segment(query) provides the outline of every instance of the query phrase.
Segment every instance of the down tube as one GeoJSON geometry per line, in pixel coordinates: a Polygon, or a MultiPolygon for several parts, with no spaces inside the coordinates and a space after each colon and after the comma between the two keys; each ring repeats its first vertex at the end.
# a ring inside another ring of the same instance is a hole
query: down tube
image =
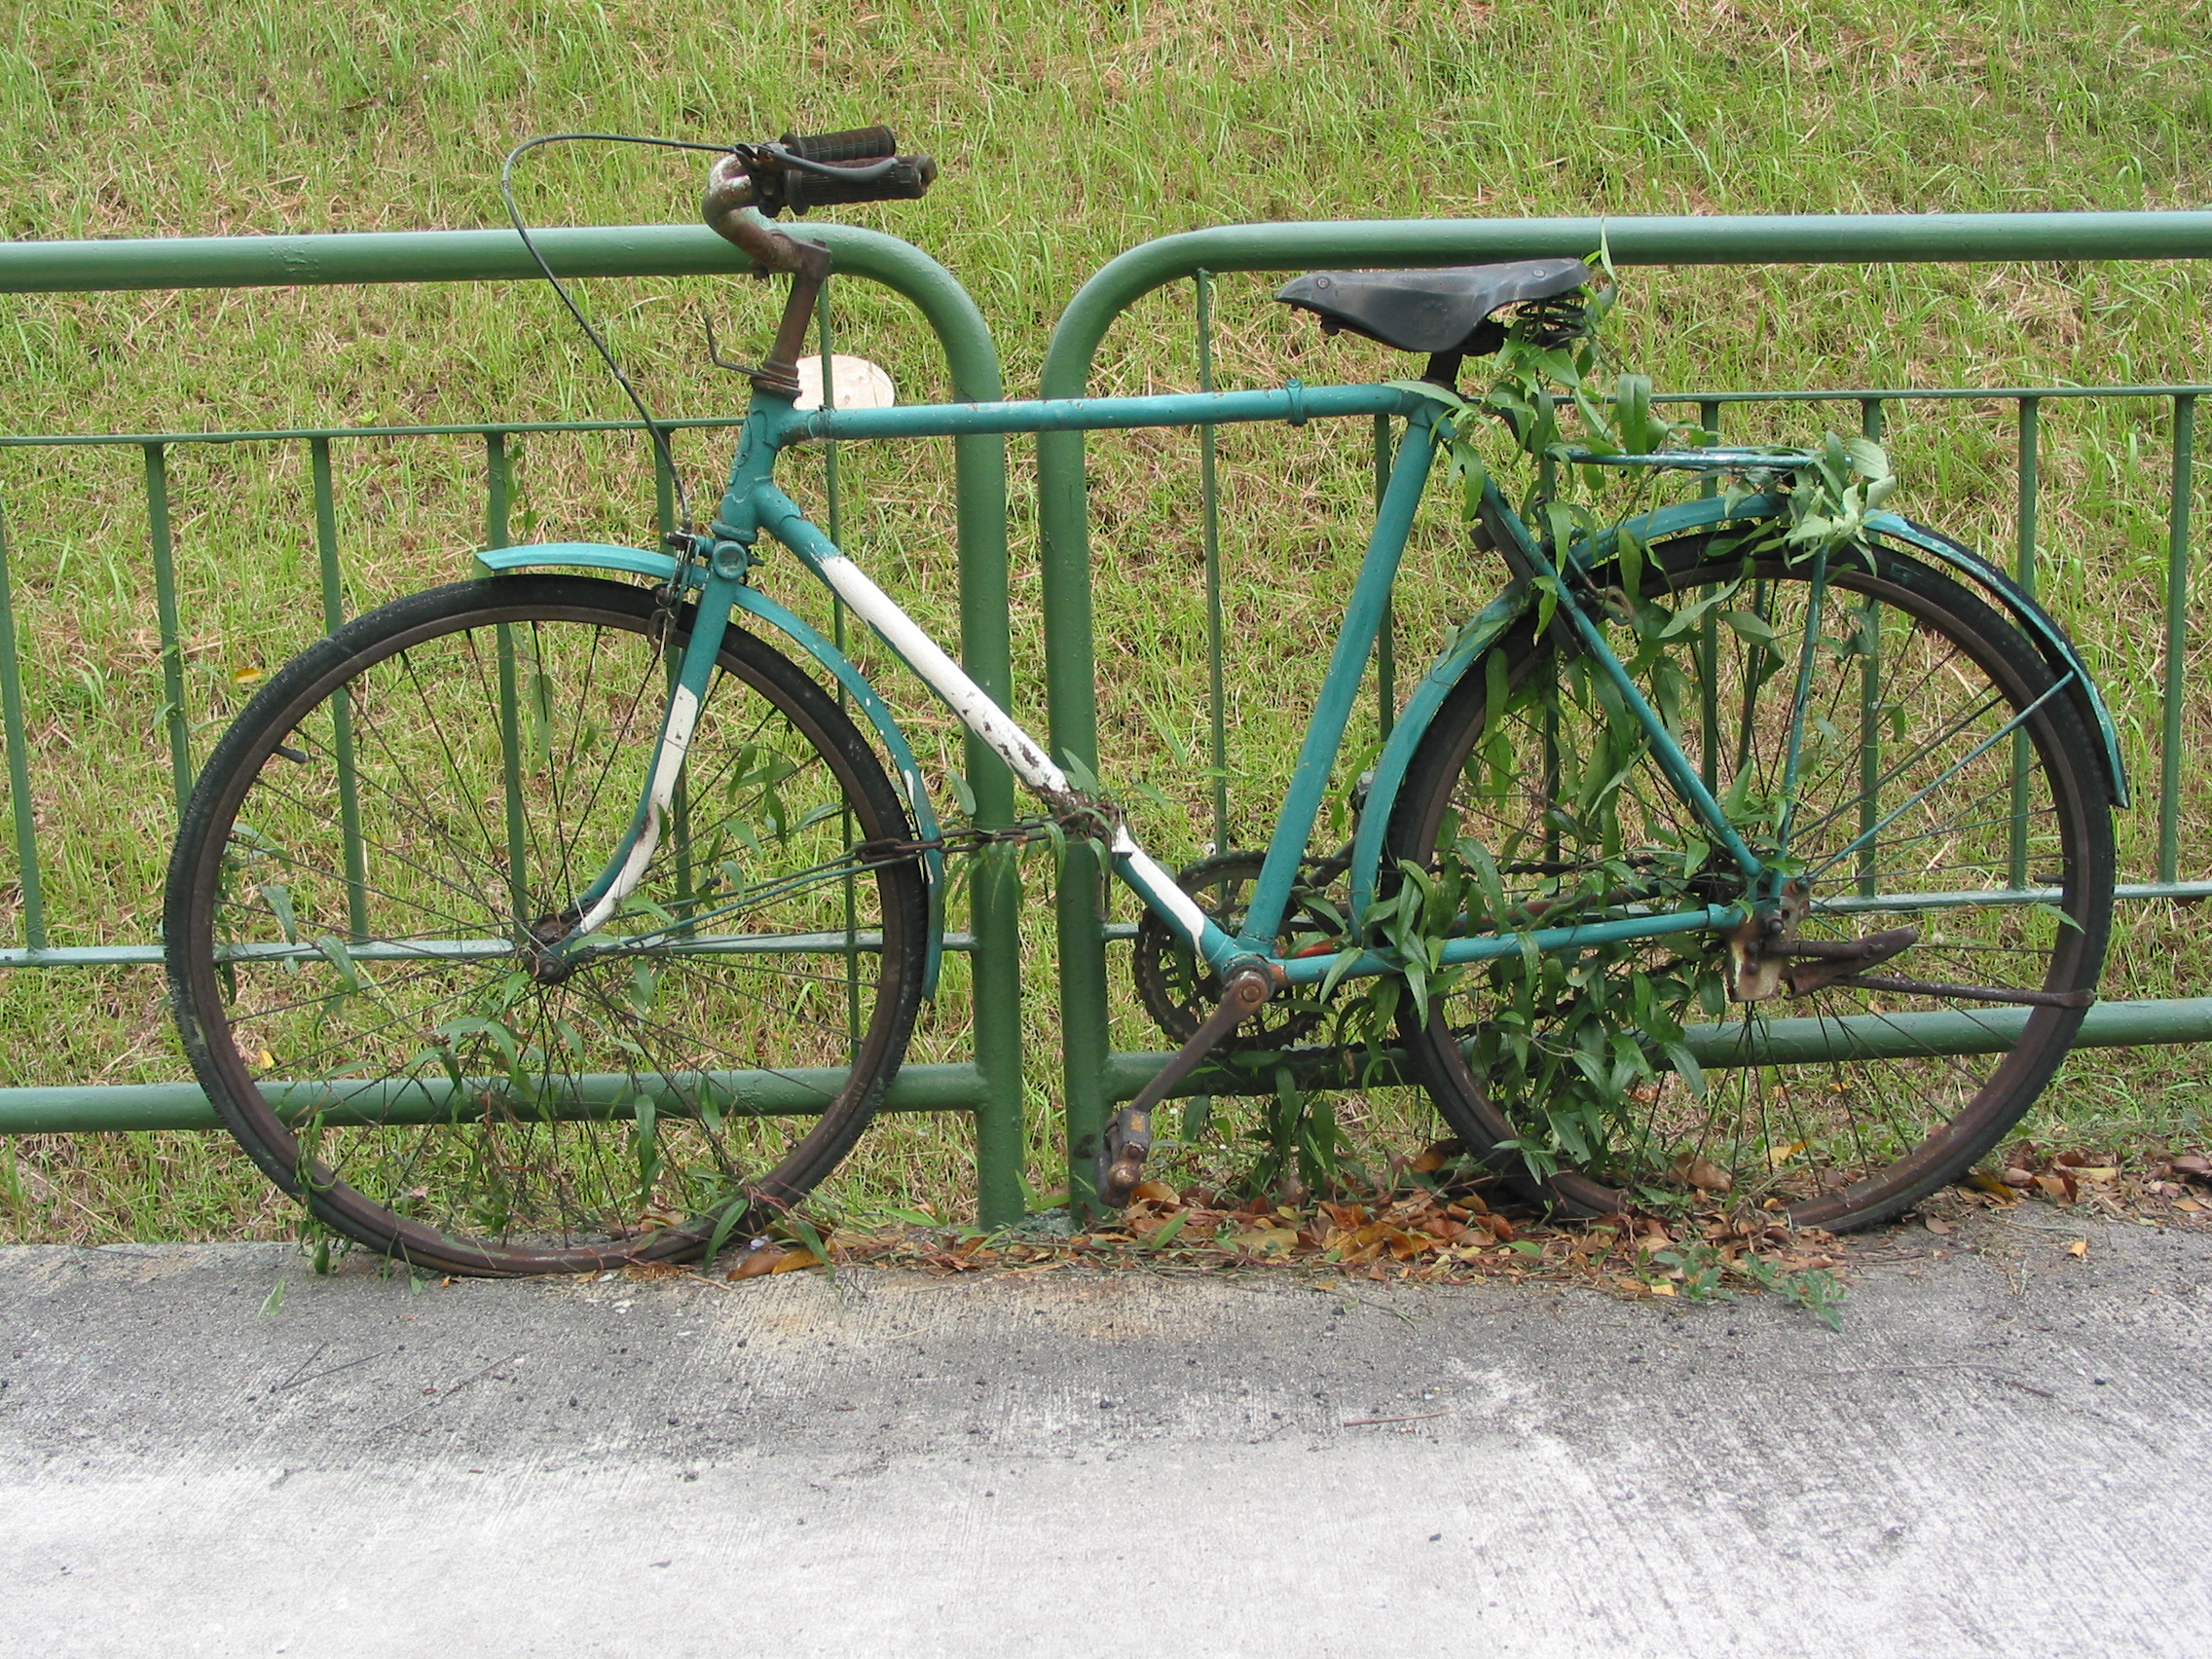
{"type": "Polygon", "coordinates": [[[1378,512],[1367,549],[1246,916],[1241,943],[1270,956],[1356,701],[1433,461],[1432,416],[1425,408],[1412,418],[1378,512]]]}

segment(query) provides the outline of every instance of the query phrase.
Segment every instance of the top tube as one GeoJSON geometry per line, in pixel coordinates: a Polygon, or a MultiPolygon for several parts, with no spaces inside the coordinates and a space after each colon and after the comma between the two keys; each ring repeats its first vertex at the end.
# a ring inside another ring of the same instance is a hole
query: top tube
{"type": "Polygon", "coordinates": [[[791,411],[776,424],[773,441],[780,447],[811,440],[841,440],[1218,424],[1280,421],[1303,425],[1308,420],[1380,414],[1410,415],[1433,402],[1421,393],[1389,384],[1308,387],[1294,381],[1284,387],[1266,390],[1161,394],[1146,396],[919,405],[877,409],[791,411]]]}

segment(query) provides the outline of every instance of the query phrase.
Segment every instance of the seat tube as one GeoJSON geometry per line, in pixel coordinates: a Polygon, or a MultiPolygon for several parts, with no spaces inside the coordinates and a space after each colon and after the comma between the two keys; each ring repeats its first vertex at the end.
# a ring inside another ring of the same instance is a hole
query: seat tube
{"type": "Polygon", "coordinates": [[[1359,571],[1247,913],[1240,940],[1249,949],[1271,953],[1326,791],[1389,602],[1390,595],[1433,461],[1433,415],[1425,408],[1413,416],[1388,479],[1359,571]]]}

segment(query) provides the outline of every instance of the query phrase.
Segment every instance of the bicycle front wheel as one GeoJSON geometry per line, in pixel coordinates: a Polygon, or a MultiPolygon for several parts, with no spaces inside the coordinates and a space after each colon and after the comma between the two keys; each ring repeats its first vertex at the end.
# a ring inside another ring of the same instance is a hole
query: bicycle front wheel
{"type": "Polygon", "coordinates": [[[575,576],[524,575],[453,585],[400,600],[355,620],[286,666],[254,698],[214,751],[188,806],[169,873],[165,926],[173,1004],[187,1054],[221,1117],[263,1170],[335,1232],[425,1270],[483,1274],[571,1272],[697,1254],[711,1238],[763,1227],[820,1181],[856,1141],[903,1058],[922,989],[928,910],[919,861],[854,854],[860,843],[911,837],[908,817],[873,751],[834,702],[785,657],[732,625],[697,722],[669,822],[638,890],[566,973],[534,970],[533,943],[560,936],[634,813],[690,616],[639,587],[575,576]]]}
{"type": "MultiPolygon", "coordinates": [[[[2069,1049],[2096,985],[2109,931],[2114,858],[2106,778],[2073,695],[2020,630],[1954,579],[1883,543],[1842,549],[1825,561],[1734,554],[1719,536],[1694,536],[1651,548],[1635,604],[1615,589],[1606,622],[1617,652],[1752,850],[1796,871],[1797,906],[1760,988],[1714,933],[1686,933],[1467,968],[1401,1033],[1441,1112],[1470,1145],[1524,1168],[1584,1211],[1704,1200],[1839,1230],[1889,1218],[1968,1169],[2035,1101],[2069,1049]]],[[[1423,739],[1392,816],[1392,857],[1438,869],[1463,836],[1489,849],[1511,925],[1523,928],[1694,908],[1746,897],[1745,881],[1678,796],[1593,661],[1523,627],[1456,687],[1423,739]]]]}

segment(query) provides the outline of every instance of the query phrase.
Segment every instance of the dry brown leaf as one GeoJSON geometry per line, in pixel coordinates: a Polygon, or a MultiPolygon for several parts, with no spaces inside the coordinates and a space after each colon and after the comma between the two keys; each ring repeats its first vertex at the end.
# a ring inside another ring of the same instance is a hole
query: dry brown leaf
{"type": "Polygon", "coordinates": [[[1174,1189],[1165,1182],[1158,1180],[1148,1180],[1139,1184],[1133,1191],[1132,1199],[1159,1204],[1176,1204],[1183,1201],[1174,1189]]]}
{"type": "Polygon", "coordinates": [[[2032,1183],[2032,1176],[2019,1183],[2009,1182],[2011,1171],[2007,1171],[2006,1179],[2001,1179],[1985,1170],[1976,1169],[1969,1172],[1959,1183],[1962,1187],[1988,1196],[2006,1205],[2017,1203],[2021,1196],[2015,1188],[2032,1183]]]}
{"type": "Polygon", "coordinates": [[[1727,1192],[1733,1188],[1733,1176],[1706,1159],[1686,1152],[1675,1161],[1671,1171],[1676,1180],[1708,1192],[1727,1192]]]}
{"type": "MultiPolygon", "coordinates": [[[[765,1245],[750,1250],[725,1276],[733,1281],[764,1276],[779,1270],[776,1265],[786,1257],[794,1253],[773,1245],[765,1245]]],[[[810,1253],[807,1261],[813,1261],[810,1253]]]]}

